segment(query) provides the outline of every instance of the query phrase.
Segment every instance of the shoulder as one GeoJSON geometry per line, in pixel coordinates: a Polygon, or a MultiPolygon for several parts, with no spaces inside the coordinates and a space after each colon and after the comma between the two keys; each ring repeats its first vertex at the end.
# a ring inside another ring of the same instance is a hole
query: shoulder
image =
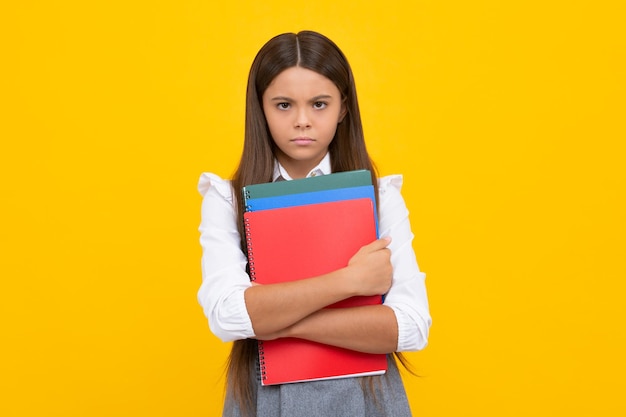
{"type": "Polygon", "coordinates": [[[215,193],[219,194],[223,198],[231,202],[233,201],[233,192],[230,180],[224,179],[214,173],[205,172],[200,175],[197,188],[199,192],[203,197],[207,197],[208,194],[215,193]]]}
{"type": "Polygon", "coordinates": [[[403,179],[402,175],[388,175],[390,176],[381,177],[378,182],[379,188],[378,192],[379,198],[379,212],[382,223],[387,220],[394,221],[407,215],[407,209],[405,201],[401,193],[401,189],[403,184],[403,179]]]}
{"type": "Polygon", "coordinates": [[[381,177],[378,179],[379,195],[382,197],[387,194],[396,194],[400,193],[403,183],[403,176],[398,174],[381,177]]]}

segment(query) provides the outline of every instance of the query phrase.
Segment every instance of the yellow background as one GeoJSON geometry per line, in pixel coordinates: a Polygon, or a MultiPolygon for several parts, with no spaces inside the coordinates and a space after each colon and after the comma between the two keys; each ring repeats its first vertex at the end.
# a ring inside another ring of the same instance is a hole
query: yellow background
{"type": "Polygon", "coordinates": [[[229,348],[211,335],[195,297],[200,280],[198,232],[200,198],[195,185],[202,170],[230,176],[241,151],[246,76],[254,54],[269,37],[282,32],[316,29],[336,41],[348,56],[355,72],[369,149],[382,174],[403,173],[420,267],[426,272],[434,324],[428,349],[409,356],[422,378],[405,377],[415,416],[625,416],[625,214],[625,9],[623,1],[388,1],[376,3],[321,0],[308,2],[114,1],[16,1],[1,10],[2,66],[0,132],[0,416],[215,416],[221,411],[223,361],[229,348]]]}

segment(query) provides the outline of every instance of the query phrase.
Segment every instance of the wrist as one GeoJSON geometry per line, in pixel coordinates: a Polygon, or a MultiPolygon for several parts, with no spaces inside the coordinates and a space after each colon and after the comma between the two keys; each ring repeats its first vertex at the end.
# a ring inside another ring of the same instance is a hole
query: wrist
{"type": "Polygon", "coordinates": [[[337,271],[340,275],[338,280],[336,280],[337,284],[342,287],[340,289],[345,296],[344,298],[348,298],[360,295],[360,287],[358,281],[353,278],[358,275],[355,270],[354,266],[349,265],[337,271]]]}

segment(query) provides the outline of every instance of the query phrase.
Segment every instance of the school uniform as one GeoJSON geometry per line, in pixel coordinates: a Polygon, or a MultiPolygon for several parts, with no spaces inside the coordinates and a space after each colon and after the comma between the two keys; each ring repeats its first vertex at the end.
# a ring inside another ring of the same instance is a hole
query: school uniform
{"type": "MultiPolygon", "coordinates": [[[[198,188],[203,197],[200,241],[203,248],[202,265],[203,281],[198,293],[198,299],[207,317],[212,332],[224,342],[255,337],[244,299],[244,291],[252,285],[246,272],[247,258],[241,248],[232,188],[230,182],[210,173],[203,173],[200,178],[198,188]]],[[[271,386],[261,386],[256,362],[250,369],[257,369],[250,377],[257,406],[257,416],[264,417],[292,416],[296,417],[319,416],[385,416],[402,417],[411,415],[403,384],[394,361],[390,359],[387,374],[374,378],[375,398],[362,388],[361,378],[348,378],[271,386]]],[[[412,246],[413,235],[410,225],[406,205],[400,193],[403,177],[395,175],[379,178],[379,236],[390,236],[391,261],[394,272],[392,285],[383,303],[394,311],[398,325],[398,351],[413,351],[425,348],[431,323],[425,284],[425,275],[419,270],[412,246]]],[[[308,176],[331,174],[329,154],[308,176]]],[[[241,416],[228,391],[223,417],[241,416]]],[[[287,173],[277,162],[273,181],[292,180],[287,173]]]]}

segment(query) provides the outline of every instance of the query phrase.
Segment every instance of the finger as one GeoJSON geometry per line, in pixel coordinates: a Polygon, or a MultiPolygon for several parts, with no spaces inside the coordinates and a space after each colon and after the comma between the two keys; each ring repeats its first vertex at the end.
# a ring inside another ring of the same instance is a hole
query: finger
{"type": "Polygon", "coordinates": [[[371,250],[378,250],[386,248],[391,242],[391,237],[387,236],[386,237],[380,238],[373,242],[369,245],[371,250]]]}

